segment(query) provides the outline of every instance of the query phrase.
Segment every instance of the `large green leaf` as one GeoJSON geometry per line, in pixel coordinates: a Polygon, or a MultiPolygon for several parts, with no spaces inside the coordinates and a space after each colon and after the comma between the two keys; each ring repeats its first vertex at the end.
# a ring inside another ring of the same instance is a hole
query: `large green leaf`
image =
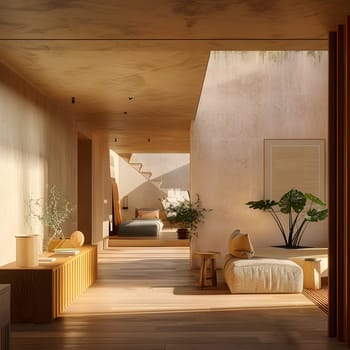
{"type": "Polygon", "coordinates": [[[282,196],[279,202],[272,200],[267,200],[251,201],[244,203],[253,209],[257,209],[269,212],[272,216],[282,235],[286,248],[294,248],[299,246],[306,227],[309,222],[317,222],[326,219],[328,216],[328,209],[324,209],[325,204],[322,200],[310,193],[305,194],[297,189],[293,188],[282,196]],[[288,226],[285,228],[283,223],[288,223],[280,221],[279,217],[281,213],[289,215],[288,226]],[[273,207],[278,204],[280,208],[280,213],[276,212],[273,207]],[[310,206],[305,207],[307,202],[311,201],[310,206]],[[311,208],[314,203],[317,208],[311,208]],[[293,210],[297,214],[293,216],[293,210]],[[324,207],[321,209],[318,207],[324,207]]]}
{"type": "Polygon", "coordinates": [[[296,190],[298,189],[293,188],[282,196],[279,202],[280,209],[282,213],[287,214],[291,213],[292,209],[297,213],[301,212],[304,208],[306,203],[306,198],[304,194],[300,191],[296,190]]]}
{"type": "Polygon", "coordinates": [[[321,221],[327,218],[328,216],[328,209],[319,210],[314,208],[309,210],[308,209],[307,215],[305,218],[306,221],[313,222],[321,221]]]}
{"type": "Polygon", "coordinates": [[[258,201],[250,201],[246,203],[245,204],[249,206],[249,208],[262,210],[264,211],[269,210],[274,206],[278,204],[276,201],[272,200],[260,200],[258,201]]]}
{"type": "Polygon", "coordinates": [[[314,195],[310,193],[305,193],[305,197],[311,201],[313,203],[317,204],[321,206],[325,206],[327,204],[325,203],[320,199],[314,195]]]}

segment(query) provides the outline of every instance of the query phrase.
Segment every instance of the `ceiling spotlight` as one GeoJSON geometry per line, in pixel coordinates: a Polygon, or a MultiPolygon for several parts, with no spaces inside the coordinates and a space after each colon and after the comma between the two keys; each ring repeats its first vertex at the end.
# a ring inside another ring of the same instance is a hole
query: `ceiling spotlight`
{"type": "Polygon", "coordinates": [[[129,100],[133,100],[133,96],[129,96],[128,98],[129,100]]]}
{"type": "Polygon", "coordinates": [[[149,137],[147,141],[150,142],[151,140],[149,137]]]}
{"type": "Polygon", "coordinates": [[[75,102],[75,98],[74,95],[71,99],[72,104],[76,103],[75,102]]]}
{"type": "Polygon", "coordinates": [[[114,140],[116,143],[118,139],[116,138],[114,138],[114,140]]]}
{"type": "Polygon", "coordinates": [[[124,113],[125,116],[127,113],[127,111],[122,112],[124,113]]]}

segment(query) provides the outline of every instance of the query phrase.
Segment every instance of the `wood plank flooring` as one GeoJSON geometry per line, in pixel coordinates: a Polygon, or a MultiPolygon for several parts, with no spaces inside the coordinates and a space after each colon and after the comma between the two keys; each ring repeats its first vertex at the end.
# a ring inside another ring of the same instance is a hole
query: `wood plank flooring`
{"type": "Polygon", "coordinates": [[[323,277],[321,280],[321,288],[317,290],[313,289],[304,289],[303,294],[306,296],[318,306],[321,310],[327,314],[328,314],[329,309],[328,292],[328,277],[323,277]]]}
{"type": "Polygon", "coordinates": [[[147,350],[155,349],[162,350],[212,349],[219,350],[233,349],[237,350],[262,349],[301,349],[316,350],[331,349],[346,349],[346,346],[327,337],[327,316],[301,294],[283,295],[230,295],[222,279],[222,272],[219,271],[219,287],[202,290],[198,289],[198,270],[189,269],[189,247],[120,247],[110,248],[99,254],[99,277],[95,285],[87,290],[79,299],[68,308],[62,317],[48,324],[13,324],[11,350],[37,350],[80,349],[94,350],[119,349],[132,350],[136,349],[147,350]]]}

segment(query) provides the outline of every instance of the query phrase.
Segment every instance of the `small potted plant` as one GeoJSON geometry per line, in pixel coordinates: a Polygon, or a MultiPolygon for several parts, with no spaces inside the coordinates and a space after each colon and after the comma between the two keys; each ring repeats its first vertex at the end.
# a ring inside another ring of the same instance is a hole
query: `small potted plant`
{"type": "Polygon", "coordinates": [[[60,240],[66,239],[63,233],[62,226],[71,214],[73,210],[73,208],[68,200],[66,200],[61,191],[58,190],[56,186],[52,186],[49,190],[47,201],[45,204],[44,198],[30,199],[30,208],[31,216],[36,218],[49,228],[48,237],[48,249],[49,251],[53,249],[53,246],[56,246],[55,241],[60,240]]]}
{"type": "Polygon", "coordinates": [[[180,239],[186,239],[191,238],[192,235],[197,235],[198,224],[204,221],[204,217],[206,212],[211,211],[211,209],[207,209],[202,206],[201,200],[198,194],[196,200],[192,203],[189,201],[185,201],[177,203],[173,203],[166,200],[164,205],[166,213],[167,219],[170,223],[176,224],[180,225],[177,230],[179,240],[180,239]]]}
{"type": "Polygon", "coordinates": [[[285,248],[291,249],[300,248],[301,240],[309,223],[321,221],[327,218],[328,214],[328,209],[324,208],[326,204],[317,197],[310,193],[304,193],[294,188],[283,195],[277,203],[275,200],[268,200],[250,201],[245,204],[249,206],[249,208],[261,210],[270,213],[277,225],[283,238],[285,248]],[[288,226],[286,229],[283,224],[274,208],[274,207],[278,205],[280,213],[288,215],[288,226]]]}

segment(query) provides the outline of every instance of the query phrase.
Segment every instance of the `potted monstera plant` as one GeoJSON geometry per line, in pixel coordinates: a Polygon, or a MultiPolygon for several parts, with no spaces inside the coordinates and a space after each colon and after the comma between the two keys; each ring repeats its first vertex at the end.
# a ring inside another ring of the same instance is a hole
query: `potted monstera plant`
{"type": "Polygon", "coordinates": [[[250,201],[245,204],[249,206],[249,208],[261,210],[270,213],[276,223],[283,238],[284,246],[286,248],[299,248],[303,236],[309,223],[321,221],[327,218],[329,209],[325,208],[326,204],[322,200],[310,193],[304,193],[294,188],[293,188],[283,195],[278,202],[274,200],[266,200],[250,201]],[[281,214],[288,215],[288,226],[283,224],[279,216],[280,214],[273,208],[278,207],[281,214]]]}
{"type": "Polygon", "coordinates": [[[175,203],[165,201],[165,209],[168,221],[174,224],[178,224],[177,234],[179,239],[186,239],[191,238],[192,235],[197,235],[198,224],[204,221],[205,213],[212,210],[203,207],[201,200],[197,193],[197,197],[194,202],[186,201],[175,203]]]}

